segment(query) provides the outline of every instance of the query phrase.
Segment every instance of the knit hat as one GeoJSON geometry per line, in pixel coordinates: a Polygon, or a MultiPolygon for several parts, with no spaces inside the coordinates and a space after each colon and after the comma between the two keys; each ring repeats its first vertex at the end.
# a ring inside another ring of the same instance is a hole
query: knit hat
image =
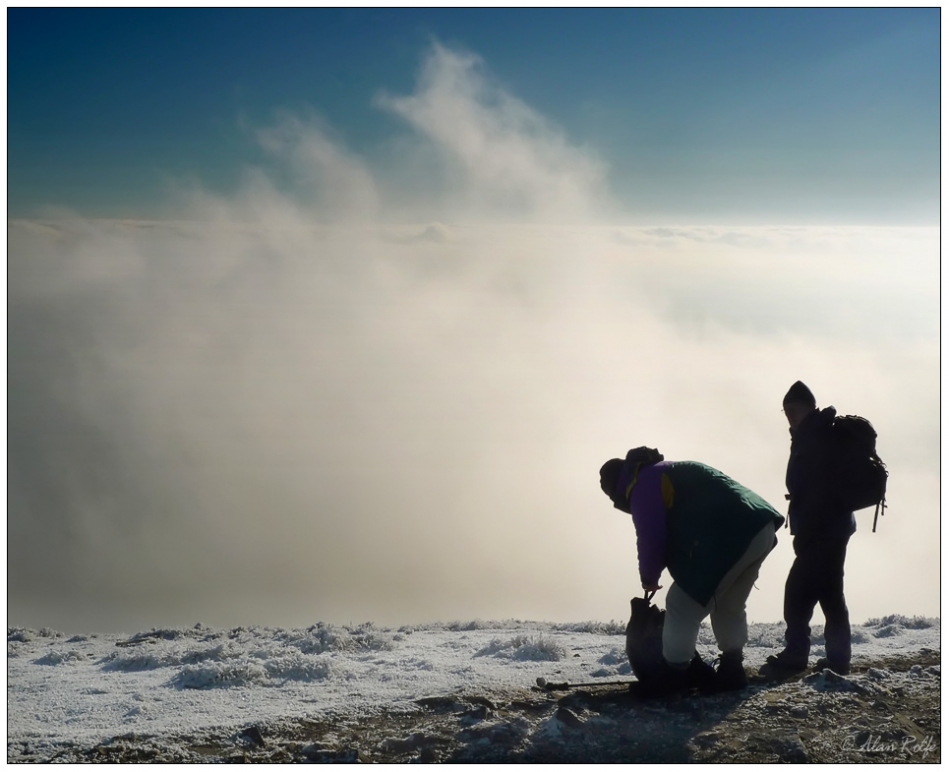
{"type": "Polygon", "coordinates": [[[813,394],[810,390],[803,382],[799,380],[792,385],[782,401],[784,405],[791,403],[800,403],[812,407],[816,407],[816,400],[813,394]]]}

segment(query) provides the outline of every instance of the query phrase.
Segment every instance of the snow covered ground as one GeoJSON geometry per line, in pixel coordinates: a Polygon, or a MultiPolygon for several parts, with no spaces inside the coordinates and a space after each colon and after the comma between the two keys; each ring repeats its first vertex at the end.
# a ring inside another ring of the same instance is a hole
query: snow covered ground
{"type": "MultiPolygon", "coordinates": [[[[624,624],[615,623],[558,624],[514,621],[474,622],[385,628],[373,626],[339,627],[319,623],[303,630],[254,627],[225,630],[205,628],[151,630],[133,635],[72,635],[52,630],[8,629],[8,760],[49,760],[65,747],[89,748],[115,738],[159,738],[167,745],[178,737],[241,731],[245,727],[330,716],[357,717],[436,695],[529,690],[538,677],[559,681],[593,682],[632,678],[624,651],[624,624]]],[[[880,661],[895,655],[911,660],[915,652],[940,650],[940,620],[894,616],[853,627],[854,661],[880,661]]],[[[745,665],[754,670],[782,646],[783,624],[752,624],[745,665]]],[[[699,650],[708,661],[718,654],[707,625],[700,635],[699,650]]],[[[813,657],[823,655],[821,628],[816,627],[813,657]]]]}

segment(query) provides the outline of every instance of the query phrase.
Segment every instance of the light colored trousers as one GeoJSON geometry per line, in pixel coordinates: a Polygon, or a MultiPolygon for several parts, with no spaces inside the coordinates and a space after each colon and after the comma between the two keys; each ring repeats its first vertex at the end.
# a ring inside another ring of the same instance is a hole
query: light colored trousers
{"type": "Polygon", "coordinates": [[[663,630],[663,657],[672,665],[686,666],[693,656],[701,623],[707,616],[711,615],[711,626],[720,650],[724,652],[741,650],[747,641],[746,603],[763,562],[775,545],[775,526],[769,523],[753,538],[746,551],[722,579],[709,603],[705,606],[700,605],[675,583],[670,587],[666,600],[666,612],[663,630]]]}

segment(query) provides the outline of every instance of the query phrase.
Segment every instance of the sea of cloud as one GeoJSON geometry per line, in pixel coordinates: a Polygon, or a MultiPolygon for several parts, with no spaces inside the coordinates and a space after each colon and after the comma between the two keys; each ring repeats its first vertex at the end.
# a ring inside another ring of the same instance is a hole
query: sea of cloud
{"type": "MultiPolygon", "coordinates": [[[[399,153],[385,173],[351,151],[318,117],[283,114],[257,135],[271,164],[247,170],[241,188],[226,196],[191,187],[177,192],[189,216],[175,221],[102,221],[71,215],[9,222],[9,463],[8,574],[11,623],[91,631],[201,622],[220,625],[372,621],[391,624],[478,617],[569,620],[621,618],[638,586],[633,528],[598,491],[598,467],[636,445],[658,446],[670,459],[694,459],[718,467],[782,508],[788,433],[779,403],[788,386],[800,377],[822,404],[872,418],[891,474],[889,512],[873,537],[864,512],[848,560],[848,599],[858,619],[890,612],[939,613],[939,234],[936,228],[632,226],[610,204],[603,162],[486,76],[477,57],[434,45],[410,96],[379,95],[378,107],[402,118],[412,133],[392,144],[399,153]]],[[[757,621],[777,621],[791,552],[788,537],[767,562],[748,609],[757,621]]]]}

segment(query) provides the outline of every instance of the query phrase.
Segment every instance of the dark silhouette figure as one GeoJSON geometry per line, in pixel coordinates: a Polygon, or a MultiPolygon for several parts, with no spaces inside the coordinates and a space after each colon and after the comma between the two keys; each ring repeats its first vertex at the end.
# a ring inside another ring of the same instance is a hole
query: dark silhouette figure
{"type": "Polygon", "coordinates": [[[856,527],[854,514],[839,502],[835,469],[840,453],[839,436],[832,427],[837,412],[833,406],[818,410],[814,396],[805,384],[797,380],[783,399],[783,407],[790,426],[791,446],[786,478],[789,503],[788,519],[796,557],[788,576],[785,588],[784,609],[786,649],[770,658],[760,671],[766,676],[781,677],[807,669],[810,647],[810,623],[815,607],[819,603],[825,617],[826,658],[818,661],[817,669],[829,668],[840,674],[849,674],[851,655],[851,634],[849,614],[844,595],[844,565],[848,542],[856,527]]]}

